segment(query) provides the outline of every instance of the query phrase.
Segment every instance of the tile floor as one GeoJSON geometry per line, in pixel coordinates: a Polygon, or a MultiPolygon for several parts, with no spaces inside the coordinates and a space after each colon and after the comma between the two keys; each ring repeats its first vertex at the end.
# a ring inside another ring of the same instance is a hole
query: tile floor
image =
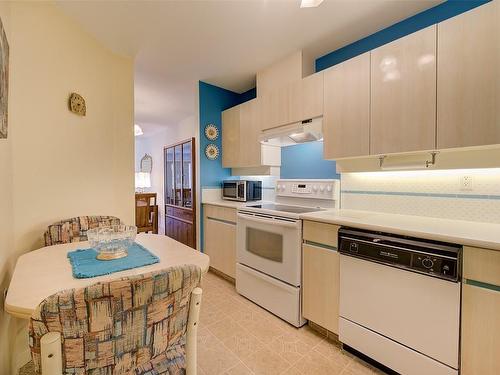
{"type": "Polygon", "coordinates": [[[236,293],[234,285],[209,271],[202,283],[203,295],[198,334],[198,375],[226,374],[237,375],[256,374],[260,375],[297,374],[312,375],[350,375],[381,374],[383,373],[349,354],[341,351],[338,345],[327,340],[307,326],[297,329],[236,293]]]}

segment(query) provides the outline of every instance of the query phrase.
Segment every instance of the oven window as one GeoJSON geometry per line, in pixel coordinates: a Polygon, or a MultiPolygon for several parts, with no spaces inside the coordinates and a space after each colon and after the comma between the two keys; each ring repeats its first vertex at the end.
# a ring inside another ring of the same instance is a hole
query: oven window
{"type": "Polygon", "coordinates": [[[246,230],[246,249],[247,251],[265,259],[281,263],[283,262],[283,235],[269,232],[253,228],[247,227],[246,230]]]}

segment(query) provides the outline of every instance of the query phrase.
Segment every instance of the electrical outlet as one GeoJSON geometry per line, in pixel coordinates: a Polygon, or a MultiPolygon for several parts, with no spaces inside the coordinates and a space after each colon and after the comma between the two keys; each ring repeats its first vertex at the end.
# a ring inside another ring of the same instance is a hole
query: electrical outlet
{"type": "Polygon", "coordinates": [[[460,190],[465,191],[469,191],[473,190],[473,180],[472,176],[468,175],[465,175],[460,177],[460,190]]]}

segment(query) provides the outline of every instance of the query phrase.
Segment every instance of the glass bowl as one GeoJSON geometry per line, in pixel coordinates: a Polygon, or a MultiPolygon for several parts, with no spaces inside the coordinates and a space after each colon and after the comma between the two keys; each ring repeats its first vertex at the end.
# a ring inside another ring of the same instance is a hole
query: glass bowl
{"type": "Polygon", "coordinates": [[[134,242],[137,232],[137,227],[129,225],[114,225],[112,226],[100,227],[87,230],[87,235],[90,246],[98,252],[97,259],[104,260],[110,260],[122,258],[128,256],[128,250],[134,242]]]}

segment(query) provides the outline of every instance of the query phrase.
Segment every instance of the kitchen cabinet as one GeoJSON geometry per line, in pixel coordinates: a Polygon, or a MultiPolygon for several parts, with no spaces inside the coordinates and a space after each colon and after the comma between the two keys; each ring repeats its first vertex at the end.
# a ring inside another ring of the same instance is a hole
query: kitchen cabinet
{"type": "Polygon", "coordinates": [[[436,127],[436,26],[433,25],[371,51],[371,117],[370,154],[383,154],[427,150],[435,149],[436,127]]]}
{"type": "Polygon", "coordinates": [[[485,375],[500,374],[500,362],[497,357],[500,352],[500,313],[500,252],[492,250],[464,247],[463,267],[462,306],[461,359],[461,374],[466,375],[480,374],[485,375]]]}
{"type": "Polygon", "coordinates": [[[261,106],[262,120],[260,130],[264,130],[273,128],[290,123],[290,100],[293,84],[294,83],[287,83],[283,85],[267,92],[268,93],[262,95],[261,100],[261,106]]]}
{"type": "Polygon", "coordinates": [[[261,122],[261,130],[265,130],[301,121],[319,117],[323,115],[323,72],[318,72],[302,79],[294,80],[272,90],[262,95],[261,106],[261,111],[262,115],[261,122]]]}
{"type": "Polygon", "coordinates": [[[324,146],[324,159],[331,159],[362,156],[369,155],[370,137],[370,53],[368,52],[339,64],[329,69],[324,72],[324,111],[323,124],[324,146]]]}
{"type": "Polygon", "coordinates": [[[276,88],[287,84],[293,81],[299,80],[306,75],[313,73],[314,69],[313,70],[314,62],[312,58],[309,62],[304,61],[307,57],[303,55],[303,51],[297,51],[261,70],[256,73],[256,80],[257,96],[260,98],[276,88]]]}
{"type": "Polygon", "coordinates": [[[224,168],[240,168],[266,166],[279,166],[281,163],[281,155],[279,147],[270,145],[262,145],[259,140],[260,130],[261,112],[260,99],[253,99],[222,112],[222,163],[224,168]]]}
{"type": "Polygon", "coordinates": [[[496,144],[500,144],[500,5],[498,1],[493,1],[438,24],[437,93],[437,148],[448,148],[496,144]]]}
{"type": "Polygon", "coordinates": [[[237,166],[240,161],[240,107],[236,106],[228,109],[222,112],[222,163],[223,167],[228,167],[237,166]]]}
{"type": "Polygon", "coordinates": [[[204,253],[210,257],[210,267],[227,275],[234,279],[236,274],[236,209],[204,204],[204,253]]]}
{"type": "Polygon", "coordinates": [[[304,241],[303,248],[303,262],[302,303],[303,317],[338,335],[339,303],[339,286],[340,280],[339,255],[336,249],[337,243],[337,234],[339,227],[335,225],[304,221],[303,236],[304,241]]]}
{"type": "Polygon", "coordinates": [[[195,138],[164,147],[164,188],[165,216],[165,234],[170,237],[193,248],[196,248],[196,207],[195,170],[195,138]]]}
{"type": "Polygon", "coordinates": [[[241,167],[250,167],[259,166],[262,164],[261,145],[259,138],[259,113],[258,100],[256,99],[243,103],[240,107],[240,130],[239,147],[240,161],[238,165],[241,167]]]}
{"type": "MultiPolygon", "coordinates": [[[[306,120],[322,116],[323,114],[323,93],[324,81],[323,83],[324,75],[322,71],[304,78],[300,82],[300,92],[294,96],[299,98],[297,105],[300,110],[300,117],[296,120],[299,121],[306,120]]],[[[291,120],[295,123],[295,118],[291,120]]]]}

